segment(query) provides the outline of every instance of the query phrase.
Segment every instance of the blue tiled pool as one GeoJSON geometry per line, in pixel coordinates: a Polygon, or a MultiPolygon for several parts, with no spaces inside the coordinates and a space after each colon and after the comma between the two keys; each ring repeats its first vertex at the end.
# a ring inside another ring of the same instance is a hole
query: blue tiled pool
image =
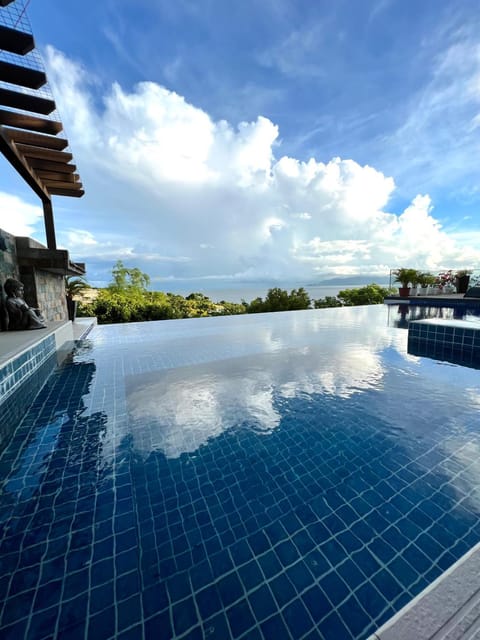
{"type": "Polygon", "coordinates": [[[480,371],[407,354],[407,331],[390,325],[388,308],[380,306],[97,327],[48,381],[0,457],[0,638],[133,639],[364,639],[480,539],[480,371]]]}

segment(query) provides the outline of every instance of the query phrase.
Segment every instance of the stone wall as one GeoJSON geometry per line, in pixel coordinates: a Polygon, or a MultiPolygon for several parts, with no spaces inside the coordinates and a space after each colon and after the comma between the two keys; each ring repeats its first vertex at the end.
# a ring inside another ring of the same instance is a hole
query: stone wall
{"type": "Polygon", "coordinates": [[[67,310],[65,292],[64,276],[43,271],[35,270],[35,279],[38,303],[39,308],[41,308],[44,316],[47,320],[57,321],[67,319],[67,310]]]}
{"type": "Polygon", "coordinates": [[[2,287],[5,280],[10,277],[18,279],[19,277],[19,272],[16,254],[16,237],[0,229],[0,283],[2,287]]]}
{"type": "Polygon", "coordinates": [[[7,278],[12,277],[21,281],[24,285],[26,302],[33,307],[40,308],[44,317],[48,321],[59,321],[68,319],[65,295],[64,276],[60,274],[40,269],[33,264],[19,266],[17,255],[17,242],[22,246],[27,242],[31,247],[45,248],[41,244],[33,240],[25,238],[18,238],[0,229],[0,283],[3,296],[3,284],[7,278]]]}

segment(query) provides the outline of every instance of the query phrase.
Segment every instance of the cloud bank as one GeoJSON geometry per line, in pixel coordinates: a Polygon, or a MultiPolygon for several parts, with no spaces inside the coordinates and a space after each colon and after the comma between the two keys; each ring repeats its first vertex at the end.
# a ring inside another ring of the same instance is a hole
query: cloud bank
{"type": "MultiPolygon", "coordinates": [[[[87,262],[89,279],[99,282],[108,281],[112,264],[119,258],[148,272],[157,287],[162,279],[208,278],[310,280],[332,274],[387,274],[391,267],[406,265],[432,268],[464,266],[480,262],[479,237],[453,239],[434,216],[433,204],[428,194],[418,194],[403,211],[392,212],[387,209],[396,185],[393,179],[373,167],[337,157],[324,162],[311,158],[306,161],[283,154],[279,128],[271,120],[259,115],[256,120],[235,125],[224,120],[217,121],[178,94],[152,82],[140,82],[128,90],[116,83],[106,89],[90,79],[86,69],[50,46],[46,51],[47,70],[87,194],[56,217],[57,235],[75,259],[87,262]]],[[[18,224],[27,234],[40,211],[13,198],[8,204],[18,224]]],[[[65,200],[56,200],[56,210],[65,205],[65,200]]],[[[2,220],[0,225],[9,231],[9,225],[2,220]]]]}

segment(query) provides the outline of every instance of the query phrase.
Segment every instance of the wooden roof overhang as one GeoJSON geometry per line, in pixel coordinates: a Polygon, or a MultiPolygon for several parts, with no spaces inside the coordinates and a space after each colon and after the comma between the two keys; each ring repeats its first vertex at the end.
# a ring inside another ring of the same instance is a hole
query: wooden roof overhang
{"type": "MultiPolygon", "coordinates": [[[[33,35],[6,25],[0,24],[0,53],[15,54],[8,59],[0,58],[0,143],[0,150],[14,168],[40,198],[43,204],[47,241],[47,246],[51,249],[56,249],[56,244],[51,199],[53,195],[80,197],[84,195],[84,190],[75,166],[72,162],[72,154],[67,151],[69,141],[60,135],[64,129],[62,123],[50,115],[57,109],[55,103],[50,94],[38,95],[38,90],[46,85],[47,77],[43,70],[32,68],[28,63],[22,64],[21,58],[31,52],[35,46],[33,35]],[[20,57],[19,63],[15,56],[20,57]]],[[[16,0],[0,0],[0,10],[10,4],[16,0]]]]}

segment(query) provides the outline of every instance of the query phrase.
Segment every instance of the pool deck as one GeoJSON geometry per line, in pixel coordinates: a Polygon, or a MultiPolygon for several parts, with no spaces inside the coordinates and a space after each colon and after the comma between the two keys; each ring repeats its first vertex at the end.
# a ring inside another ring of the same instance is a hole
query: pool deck
{"type": "Polygon", "coordinates": [[[96,323],[96,318],[77,318],[74,323],[70,321],[48,322],[47,328],[43,329],[19,331],[0,332],[0,367],[13,358],[34,345],[48,336],[54,334],[58,345],[81,339],[87,335],[90,330],[96,323]]]}
{"type": "Polygon", "coordinates": [[[480,542],[463,556],[371,636],[367,640],[472,640],[480,638],[480,542]]]}

